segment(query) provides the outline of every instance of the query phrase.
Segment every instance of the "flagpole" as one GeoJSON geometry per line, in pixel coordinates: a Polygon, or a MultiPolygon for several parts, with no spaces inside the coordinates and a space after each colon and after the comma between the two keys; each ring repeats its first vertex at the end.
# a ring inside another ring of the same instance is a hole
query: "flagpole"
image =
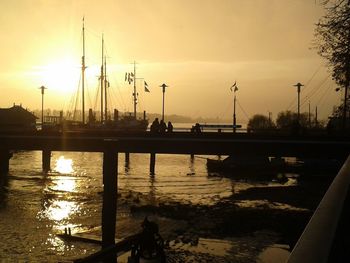
{"type": "Polygon", "coordinates": [[[233,110],[233,133],[236,133],[236,92],[238,89],[237,85],[236,84],[236,80],[235,82],[231,87],[231,92],[232,90],[234,94],[234,99],[233,103],[234,101],[233,110]],[[232,89],[233,87],[233,90],[232,89]]]}
{"type": "Polygon", "coordinates": [[[234,90],[234,104],[233,119],[233,133],[236,133],[236,90],[234,90]]]}

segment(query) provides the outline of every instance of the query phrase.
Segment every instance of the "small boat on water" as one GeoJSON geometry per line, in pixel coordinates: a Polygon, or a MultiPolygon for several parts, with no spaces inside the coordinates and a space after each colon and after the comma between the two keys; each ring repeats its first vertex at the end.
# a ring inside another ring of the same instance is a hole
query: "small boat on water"
{"type": "Polygon", "coordinates": [[[280,171],[280,170],[284,168],[285,164],[284,160],[280,158],[273,158],[269,159],[269,157],[263,156],[235,156],[231,155],[226,158],[222,160],[207,159],[207,168],[209,172],[220,172],[224,173],[237,174],[241,173],[246,174],[256,174],[263,175],[276,173],[280,171]]]}
{"type": "Polygon", "coordinates": [[[270,175],[275,175],[279,173],[288,173],[310,176],[326,175],[327,176],[336,175],[343,163],[342,160],[322,158],[298,158],[292,162],[287,161],[283,158],[274,157],[252,156],[234,156],[232,155],[222,160],[207,159],[207,166],[208,172],[212,173],[214,172],[226,174],[230,176],[253,175],[253,176],[270,175]]]}
{"type": "Polygon", "coordinates": [[[335,176],[341,168],[344,161],[338,160],[339,159],[325,158],[298,158],[295,164],[287,167],[292,172],[297,173],[303,175],[303,174],[322,175],[333,175],[335,176]]]}

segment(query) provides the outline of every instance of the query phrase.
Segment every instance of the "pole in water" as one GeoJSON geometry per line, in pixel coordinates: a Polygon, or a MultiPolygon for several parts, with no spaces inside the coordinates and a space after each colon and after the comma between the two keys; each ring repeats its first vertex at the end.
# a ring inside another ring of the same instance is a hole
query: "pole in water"
{"type": "Polygon", "coordinates": [[[155,175],[155,167],[156,155],[155,153],[151,153],[150,158],[150,175],[155,175]]]}
{"type": "MultiPolygon", "coordinates": [[[[117,181],[118,161],[118,153],[110,149],[109,149],[104,152],[103,157],[103,194],[102,217],[102,248],[106,248],[110,246],[115,244],[116,217],[117,207],[117,194],[118,186],[117,188],[118,179],[117,181]]],[[[115,262],[116,255],[112,254],[110,258],[113,259],[108,262],[115,262]]]]}
{"type": "Polygon", "coordinates": [[[130,161],[130,153],[129,152],[125,152],[125,162],[127,165],[130,161]]]}
{"type": "Polygon", "coordinates": [[[51,155],[51,151],[46,149],[45,148],[42,152],[42,168],[45,173],[49,171],[50,171],[51,155]]]}

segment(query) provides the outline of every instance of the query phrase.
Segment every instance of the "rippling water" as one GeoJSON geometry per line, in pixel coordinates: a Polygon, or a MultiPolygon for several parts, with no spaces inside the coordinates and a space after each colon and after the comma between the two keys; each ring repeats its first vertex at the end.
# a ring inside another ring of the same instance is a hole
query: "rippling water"
{"type": "MultiPolygon", "coordinates": [[[[56,233],[62,233],[65,227],[71,227],[75,233],[99,227],[101,222],[102,186],[102,153],[53,152],[51,161],[52,171],[45,175],[41,169],[41,151],[16,152],[10,162],[10,172],[0,193],[0,261],[10,262],[15,261],[62,261],[69,260],[78,256],[90,254],[98,248],[94,245],[75,243],[69,244],[56,237],[56,233]]],[[[135,192],[151,196],[150,200],[167,199],[185,203],[210,204],[215,202],[238,191],[252,186],[252,182],[242,182],[216,176],[208,176],[205,158],[196,157],[192,159],[187,155],[156,155],[156,174],[153,178],[149,174],[149,154],[130,154],[130,163],[126,166],[123,154],[119,154],[118,181],[118,188],[121,193],[135,192]]],[[[128,207],[120,206],[117,216],[132,220],[128,211],[128,207]]]]}

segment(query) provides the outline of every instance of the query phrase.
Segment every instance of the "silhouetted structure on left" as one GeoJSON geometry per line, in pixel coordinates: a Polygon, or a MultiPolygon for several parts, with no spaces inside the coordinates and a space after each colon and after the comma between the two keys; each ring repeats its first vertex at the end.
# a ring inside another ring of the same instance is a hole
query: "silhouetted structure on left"
{"type": "Polygon", "coordinates": [[[20,105],[15,105],[14,103],[13,107],[9,108],[0,108],[0,131],[27,131],[36,130],[36,121],[37,117],[32,113],[25,109],[20,105]]]}

